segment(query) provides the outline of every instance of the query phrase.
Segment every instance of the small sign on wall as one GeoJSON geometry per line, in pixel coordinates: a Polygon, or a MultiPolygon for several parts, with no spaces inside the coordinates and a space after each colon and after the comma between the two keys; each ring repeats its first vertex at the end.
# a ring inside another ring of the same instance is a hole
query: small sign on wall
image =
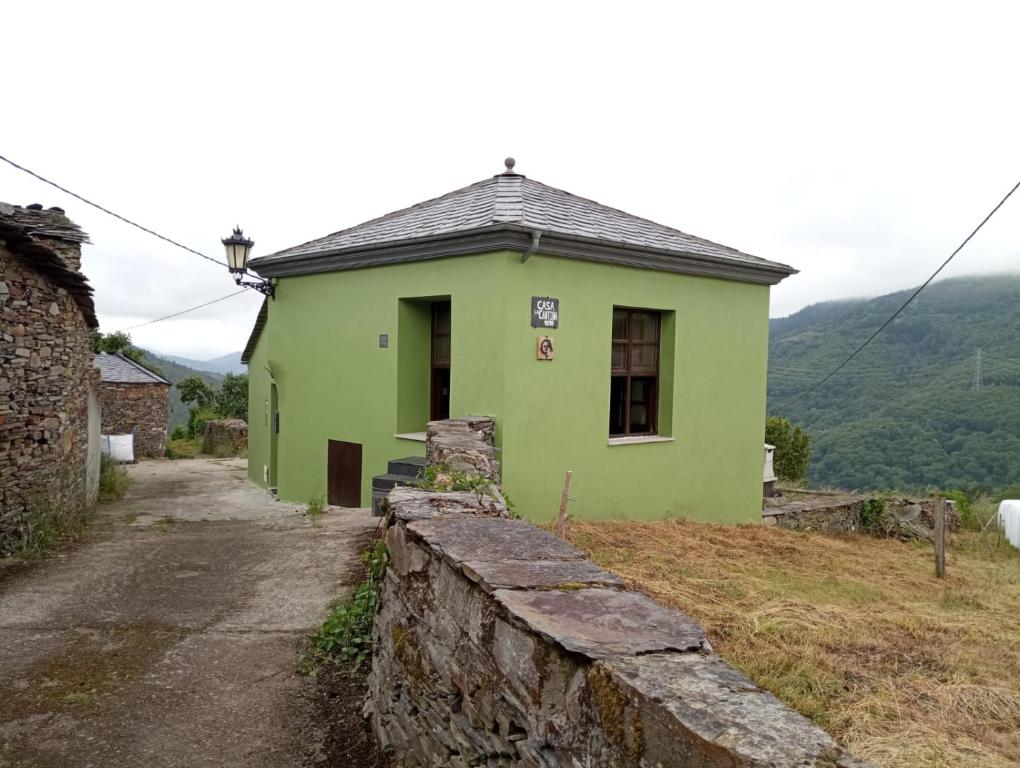
{"type": "Polygon", "coordinates": [[[539,336],[537,340],[536,351],[536,358],[539,360],[553,360],[555,352],[555,341],[553,337],[547,336],[539,336]]]}
{"type": "Polygon", "coordinates": [[[559,302],[558,298],[546,297],[532,297],[531,316],[531,323],[532,327],[541,328],[558,328],[559,302]]]}

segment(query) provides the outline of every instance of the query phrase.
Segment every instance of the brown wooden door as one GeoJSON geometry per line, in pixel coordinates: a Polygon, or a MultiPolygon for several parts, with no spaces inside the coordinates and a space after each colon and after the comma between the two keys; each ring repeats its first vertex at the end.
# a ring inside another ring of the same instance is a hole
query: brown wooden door
{"type": "Polygon", "coordinates": [[[328,440],[328,504],[347,507],[361,507],[362,467],[362,444],[348,442],[328,440]]]}

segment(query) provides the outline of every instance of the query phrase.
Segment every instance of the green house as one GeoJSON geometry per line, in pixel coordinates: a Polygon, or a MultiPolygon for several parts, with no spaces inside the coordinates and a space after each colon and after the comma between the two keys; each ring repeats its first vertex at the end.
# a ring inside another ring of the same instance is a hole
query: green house
{"type": "Polygon", "coordinates": [[[251,269],[275,282],[275,298],[265,301],[243,356],[250,370],[249,469],[252,481],[293,502],[323,496],[331,503],[369,505],[374,475],[385,474],[388,460],[423,455],[427,421],[474,415],[495,416],[505,489],[520,514],[534,520],[552,519],[558,511],[565,471],[573,471],[571,515],[589,518],[659,518],[670,515],[731,522],[760,519],[770,286],[796,271],[550,187],[517,173],[510,158],[503,173],[448,194],[251,262],[251,269]]]}

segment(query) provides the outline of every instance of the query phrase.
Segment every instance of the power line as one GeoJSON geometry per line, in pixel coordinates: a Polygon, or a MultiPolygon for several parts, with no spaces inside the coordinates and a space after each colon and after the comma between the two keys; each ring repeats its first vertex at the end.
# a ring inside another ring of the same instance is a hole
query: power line
{"type": "Polygon", "coordinates": [[[128,327],[120,329],[115,332],[125,332],[146,326],[169,319],[200,309],[246,292],[246,288],[195,306],[169,315],[128,327]]]}
{"type": "Polygon", "coordinates": [[[905,310],[908,305],[916,298],[953,259],[1020,187],[1020,180],[1012,188],[949,256],[931,275],[921,286],[917,288],[903,304],[874,332],[841,363],[818,382],[792,400],[788,405],[794,404],[814,391],[829,380],[850,362],[905,310]]]}
{"type": "Polygon", "coordinates": [[[215,264],[219,267],[224,266],[220,261],[135,222],[100,205],[48,179],[33,171],[18,164],[1,154],[0,160],[73,197],[88,205],[97,209],[125,223],[215,264]]]}

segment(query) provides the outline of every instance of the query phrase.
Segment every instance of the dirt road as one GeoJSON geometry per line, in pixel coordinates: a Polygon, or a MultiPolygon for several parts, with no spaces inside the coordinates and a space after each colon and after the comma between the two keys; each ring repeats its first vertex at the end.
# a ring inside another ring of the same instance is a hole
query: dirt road
{"type": "Polygon", "coordinates": [[[324,728],[317,718],[312,683],[296,673],[296,653],[303,636],[321,621],[330,602],[348,589],[344,579],[376,521],[367,510],[329,510],[314,526],[295,505],[278,504],[246,482],[244,462],[236,460],[146,461],[129,469],[135,483],[121,502],[102,508],[94,537],[86,544],[51,559],[8,574],[0,583],[0,766],[311,766],[323,760],[324,728]]]}

